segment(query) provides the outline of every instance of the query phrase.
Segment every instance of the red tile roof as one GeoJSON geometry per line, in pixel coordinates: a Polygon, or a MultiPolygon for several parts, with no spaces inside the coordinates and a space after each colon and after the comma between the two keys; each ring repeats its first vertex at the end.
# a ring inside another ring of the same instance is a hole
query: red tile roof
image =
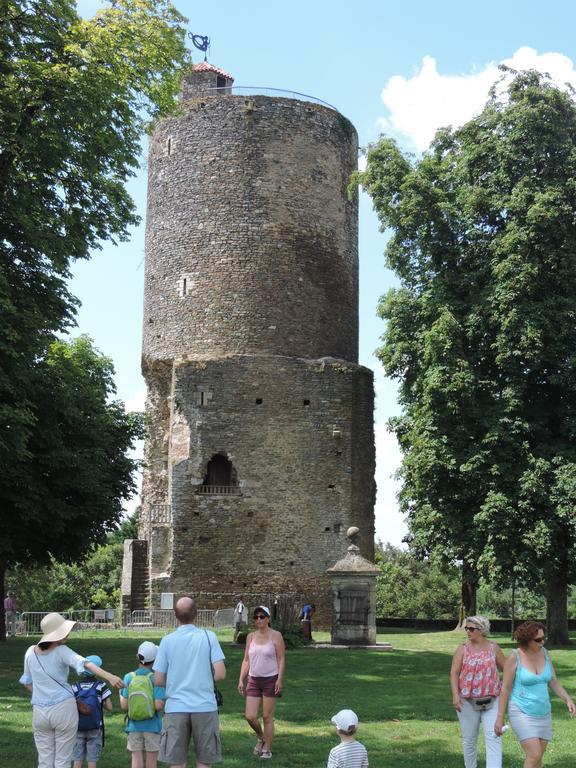
{"type": "Polygon", "coordinates": [[[234,77],[228,73],[221,69],[205,61],[193,66],[193,72],[213,72],[230,80],[234,81],[234,77]]]}

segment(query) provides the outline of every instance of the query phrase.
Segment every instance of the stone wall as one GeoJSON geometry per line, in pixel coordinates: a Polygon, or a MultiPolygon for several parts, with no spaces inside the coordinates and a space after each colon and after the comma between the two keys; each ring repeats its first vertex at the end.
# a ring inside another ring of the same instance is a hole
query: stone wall
{"type": "Polygon", "coordinates": [[[144,323],[144,358],[171,360],[182,356],[209,357],[240,353],[288,355],[313,358],[331,356],[356,361],[358,329],[357,203],[348,200],[347,185],[357,162],[357,135],[352,125],[338,113],[323,106],[291,99],[259,97],[222,96],[184,101],[181,115],[160,122],[150,140],[144,323]]]}
{"type": "MultiPolygon", "coordinates": [[[[363,531],[362,554],[373,559],[374,447],[372,436],[372,372],[365,368],[335,359],[313,360],[236,356],[209,361],[181,362],[175,368],[170,431],[171,437],[169,465],[173,544],[170,568],[171,592],[261,591],[289,591],[314,596],[330,591],[325,571],[346,552],[346,529],[355,524],[363,531]],[[233,464],[240,488],[238,496],[198,495],[210,458],[223,453],[233,464]],[[210,393],[210,397],[199,398],[199,393],[210,393]]],[[[152,578],[164,575],[153,571],[152,578]]]]}

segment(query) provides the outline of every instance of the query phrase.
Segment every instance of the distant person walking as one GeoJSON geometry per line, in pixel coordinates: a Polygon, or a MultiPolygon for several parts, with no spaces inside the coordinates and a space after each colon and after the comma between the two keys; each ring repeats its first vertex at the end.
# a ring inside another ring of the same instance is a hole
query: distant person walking
{"type": "Polygon", "coordinates": [[[5,624],[7,636],[14,635],[16,634],[17,613],[17,603],[13,592],[8,591],[4,600],[5,624]]]}
{"type": "Polygon", "coordinates": [[[246,647],[239,678],[238,687],[239,695],[246,695],[245,718],[257,736],[257,742],[253,750],[254,754],[263,759],[272,758],[271,746],[274,734],[274,715],[277,698],[281,697],[285,667],[285,646],[282,634],[270,627],[270,611],[266,606],[260,605],[254,611],[254,618],[256,622],[256,631],[249,634],[246,641],[246,647]],[[259,712],[260,702],[262,702],[262,712],[263,728],[259,720],[259,712]],[[248,683],[245,688],[245,681],[248,676],[248,683]]]}
{"type": "Polygon", "coordinates": [[[247,625],[248,621],[248,611],[246,606],[244,603],[244,597],[240,596],[234,610],[234,615],[233,619],[236,633],[238,633],[243,627],[247,625]]]}
{"type": "Polygon", "coordinates": [[[42,636],[38,644],[29,647],[24,657],[24,672],[19,681],[32,693],[33,716],[32,722],[36,747],[38,754],[38,768],[70,768],[78,729],[79,717],[75,696],[67,680],[69,668],[73,668],[80,676],[87,670],[97,677],[103,679],[113,687],[120,689],[123,685],[122,679],[106,671],[73,651],[66,645],[68,637],[76,622],[64,619],[59,613],[49,613],[41,621],[42,636]]]}
{"type": "Polygon", "coordinates": [[[551,705],[548,688],[552,689],[565,703],[572,717],[576,714],[576,705],[558,680],[548,653],[544,646],[545,638],[545,628],[542,623],[531,620],[520,625],[514,633],[518,646],[507,658],[504,670],[504,677],[497,718],[494,726],[495,734],[500,735],[503,731],[504,720],[507,704],[510,724],[520,742],[525,755],[524,768],[541,768],[544,753],[552,737],[551,705]]]}
{"type": "Polygon", "coordinates": [[[499,671],[504,668],[505,660],[504,654],[498,645],[487,638],[490,628],[489,620],[482,616],[467,617],[465,624],[467,640],[456,649],[452,662],[450,676],[453,704],[460,722],[462,736],[465,768],[477,768],[477,744],[480,725],[483,727],[486,750],[486,768],[502,768],[502,747],[501,738],[494,733],[494,725],[496,720],[501,686],[499,671]]]}
{"type": "Polygon", "coordinates": [[[206,768],[221,760],[221,751],[219,721],[213,681],[223,680],[226,674],[224,655],[215,634],[209,630],[200,629],[193,624],[198,611],[194,601],[191,597],[182,597],[176,603],[174,611],[180,625],[175,631],[163,637],[153,667],[155,672],[154,686],[165,687],[166,699],[163,731],[161,736],[159,760],[177,768],[186,768],[190,741],[193,741],[197,768],[206,768]]]}

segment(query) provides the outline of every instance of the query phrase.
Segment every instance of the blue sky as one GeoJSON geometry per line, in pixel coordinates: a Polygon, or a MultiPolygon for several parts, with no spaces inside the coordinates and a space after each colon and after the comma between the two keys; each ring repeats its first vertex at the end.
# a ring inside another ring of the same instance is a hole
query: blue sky
{"type": "MultiPolygon", "coordinates": [[[[236,85],[287,89],[313,95],[335,106],[356,125],[361,146],[376,140],[382,132],[394,136],[403,148],[416,154],[424,150],[438,126],[464,122],[482,107],[489,86],[497,76],[496,64],[505,61],[517,69],[532,67],[551,72],[559,82],[570,81],[576,88],[575,51],[576,5],[572,0],[551,0],[545,5],[534,0],[486,0],[476,3],[450,0],[390,2],[386,0],[265,2],[254,0],[194,3],[176,0],[175,5],[189,20],[188,31],[211,37],[209,61],[234,75],[236,85]]],[[[118,395],[131,407],[142,407],[145,387],[140,372],[144,242],[142,226],[134,230],[131,241],[115,247],[108,245],[93,254],[92,261],[76,264],[71,289],[81,300],[77,332],[90,334],[99,349],[114,360],[118,395]]],[[[381,234],[369,200],[363,195],[360,204],[360,362],[375,370],[377,399],[376,424],[378,499],[376,513],[377,538],[399,545],[406,530],[395,501],[396,484],[392,477],[400,459],[395,440],[386,430],[385,421],[398,410],[395,383],[385,379],[373,354],[384,327],[376,315],[378,298],[396,283],[384,264],[385,234],[381,234]]],[[[144,168],[129,186],[142,217],[145,213],[146,177],[144,168]]],[[[80,0],[78,7],[83,16],[91,16],[102,4],[94,0],[80,0]]],[[[204,55],[195,50],[194,61],[200,62],[204,55]]]]}

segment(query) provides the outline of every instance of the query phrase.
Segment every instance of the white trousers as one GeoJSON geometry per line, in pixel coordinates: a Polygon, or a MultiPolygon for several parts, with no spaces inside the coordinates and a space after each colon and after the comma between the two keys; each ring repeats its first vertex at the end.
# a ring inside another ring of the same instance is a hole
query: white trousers
{"type": "Polygon", "coordinates": [[[502,768],[502,738],[495,735],[494,726],[498,710],[498,698],[496,698],[490,709],[483,711],[477,711],[467,699],[461,699],[462,710],[457,713],[460,723],[462,735],[465,768],[477,768],[477,745],[480,723],[484,732],[486,752],[486,768],[502,768]]]}
{"type": "Polygon", "coordinates": [[[70,768],[78,726],[78,712],[75,698],[71,697],[58,704],[48,707],[34,706],[32,720],[35,744],[38,754],[38,768],[70,768]]]}

